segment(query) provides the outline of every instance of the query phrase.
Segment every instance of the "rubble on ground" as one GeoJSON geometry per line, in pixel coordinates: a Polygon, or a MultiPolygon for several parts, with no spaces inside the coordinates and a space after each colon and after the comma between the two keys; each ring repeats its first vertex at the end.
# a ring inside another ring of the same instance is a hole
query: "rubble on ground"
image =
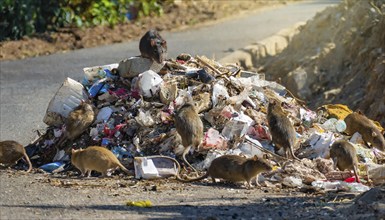
{"type": "MultiPolygon", "coordinates": [[[[204,57],[182,54],[175,59],[168,60],[160,67],[139,57],[131,58],[117,64],[84,68],[84,80],[80,83],[67,78],[49,104],[44,122],[49,126],[44,134],[26,148],[33,164],[46,172],[56,173],[61,172],[69,176],[78,174],[71,171],[70,160],[71,149],[85,148],[89,146],[104,146],[111,150],[124,166],[131,170],[135,169],[137,178],[165,178],[176,174],[175,164],[152,160],[150,156],[163,155],[178,159],[183,151],[181,139],[174,126],[173,114],[177,106],[181,105],[187,96],[191,96],[204,125],[204,138],[200,146],[188,156],[190,162],[199,170],[207,169],[213,159],[221,155],[232,154],[248,157],[268,158],[274,169],[259,179],[265,186],[279,188],[300,188],[306,185],[331,191],[330,181],[344,181],[343,187],[354,182],[351,171],[338,171],[333,169],[333,163],[329,158],[329,147],[336,139],[349,138],[342,132],[347,128],[343,120],[347,112],[353,112],[345,105],[332,105],[324,106],[322,111],[314,111],[309,109],[300,101],[291,95],[285,87],[273,81],[267,81],[264,74],[244,71],[236,64],[222,64],[204,57]],[[272,143],[266,116],[268,103],[272,100],[279,101],[295,127],[299,143],[294,150],[300,161],[285,158],[284,153],[276,150],[272,143]],[[62,150],[56,150],[56,144],[65,130],[64,123],[70,112],[84,100],[92,103],[95,108],[95,121],[81,136],[73,141],[67,139],[62,150]]],[[[357,149],[360,160],[359,173],[365,185],[359,183],[342,189],[350,191],[364,191],[368,189],[367,185],[384,183],[383,174],[384,153],[374,148],[368,149],[358,133],[349,139],[357,149]],[[373,179],[366,179],[368,173],[372,175],[373,179]]]]}

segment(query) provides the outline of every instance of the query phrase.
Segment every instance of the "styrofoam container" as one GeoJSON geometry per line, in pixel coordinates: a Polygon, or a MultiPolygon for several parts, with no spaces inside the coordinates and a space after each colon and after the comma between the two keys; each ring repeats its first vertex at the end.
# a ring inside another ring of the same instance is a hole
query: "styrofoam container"
{"type": "Polygon", "coordinates": [[[142,179],[146,179],[165,178],[170,176],[174,176],[176,175],[178,171],[174,162],[171,160],[167,158],[157,157],[150,157],[152,158],[144,157],[135,157],[134,160],[135,174],[135,178],[139,179],[144,178],[142,179]]]}

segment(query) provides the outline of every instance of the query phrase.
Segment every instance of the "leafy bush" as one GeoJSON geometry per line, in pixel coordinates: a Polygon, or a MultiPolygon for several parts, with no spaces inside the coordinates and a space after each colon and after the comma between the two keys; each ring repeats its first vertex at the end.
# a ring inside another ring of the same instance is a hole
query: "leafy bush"
{"type": "Polygon", "coordinates": [[[64,16],[64,11],[61,7],[61,1],[28,0],[1,0],[0,5],[1,15],[2,19],[0,23],[1,32],[0,35],[0,40],[3,40],[7,38],[18,39],[25,35],[29,35],[38,32],[43,32],[50,29],[55,29],[55,28],[64,24],[64,20],[59,18],[64,16]]]}
{"type": "Polygon", "coordinates": [[[125,21],[125,15],[128,11],[129,7],[133,2],[133,0],[96,0],[98,1],[90,0],[81,1],[79,0],[70,0],[69,4],[65,8],[67,15],[67,19],[69,23],[78,27],[86,26],[87,27],[97,25],[108,25],[112,26],[118,23],[125,21]]]}
{"type": "Polygon", "coordinates": [[[0,0],[1,19],[0,26],[1,30],[0,37],[0,41],[7,39],[19,39],[23,36],[52,30],[54,31],[61,27],[67,26],[84,27],[88,27],[98,25],[108,25],[112,26],[130,19],[135,19],[138,17],[157,15],[163,14],[162,4],[171,0],[52,0],[0,0]]]}
{"type": "Polygon", "coordinates": [[[163,9],[161,5],[162,4],[159,4],[157,0],[140,0],[136,2],[136,7],[138,8],[139,12],[139,17],[141,17],[150,16],[152,12],[156,13],[158,15],[162,15],[163,13],[163,9]]]}

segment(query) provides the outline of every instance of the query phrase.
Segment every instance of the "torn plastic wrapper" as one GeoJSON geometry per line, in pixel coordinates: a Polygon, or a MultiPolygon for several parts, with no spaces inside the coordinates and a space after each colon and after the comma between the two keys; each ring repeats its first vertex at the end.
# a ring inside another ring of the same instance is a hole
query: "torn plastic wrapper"
{"type": "Polygon", "coordinates": [[[343,181],[327,182],[317,180],[312,183],[312,186],[316,187],[321,188],[327,191],[333,190],[334,191],[338,191],[357,192],[364,192],[369,190],[371,188],[360,183],[348,183],[343,181]]]}
{"type": "Polygon", "coordinates": [[[254,126],[250,126],[247,132],[247,134],[255,139],[260,140],[266,140],[271,141],[271,135],[267,126],[263,125],[260,125],[258,124],[254,126]]]}
{"type": "Polygon", "coordinates": [[[218,131],[212,128],[210,128],[205,134],[204,140],[202,146],[201,144],[202,149],[212,149],[210,148],[223,150],[227,149],[227,143],[223,137],[222,137],[218,131]]]}
{"type": "Polygon", "coordinates": [[[230,77],[231,81],[235,81],[234,82],[239,84],[242,85],[247,88],[248,87],[259,89],[264,87],[268,87],[276,92],[281,96],[284,96],[286,93],[286,88],[283,86],[275,82],[271,81],[266,81],[264,75],[265,74],[258,74],[247,78],[243,77],[240,78],[230,77]]]}
{"type": "Polygon", "coordinates": [[[101,145],[102,146],[108,146],[110,143],[110,138],[102,138],[101,145]]]}
{"type": "Polygon", "coordinates": [[[116,138],[116,134],[118,134],[122,128],[126,126],[126,124],[117,124],[115,127],[111,128],[107,126],[109,125],[105,124],[103,131],[105,136],[109,138],[113,138],[114,135],[116,138]]]}
{"type": "Polygon", "coordinates": [[[317,116],[318,115],[314,112],[310,110],[307,110],[303,108],[300,108],[300,118],[302,122],[302,123],[305,127],[309,128],[311,127],[313,122],[316,120],[317,116]]]}
{"type": "Polygon", "coordinates": [[[106,83],[107,79],[106,77],[95,82],[88,90],[89,96],[93,98],[94,97],[95,97],[99,94],[101,94],[106,93],[109,87],[110,86],[106,83]]]}
{"type": "Polygon", "coordinates": [[[113,111],[110,107],[106,106],[108,107],[102,107],[104,108],[100,109],[95,122],[97,123],[107,121],[110,117],[113,112],[113,111]]]}
{"type": "Polygon", "coordinates": [[[229,106],[225,106],[220,113],[220,115],[221,115],[227,118],[227,119],[231,119],[235,114],[237,114],[233,108],[234,107],[227,105],[229,106]]]}
{"type": "Polygon", "coordinates": [[[118,64],[116,63],[112,64],[110,64],[99,66],[87,67],[83,68],[84,76],[83,84],[86,85],[88,85],[98,79],[104,78],[107,77],[111,77],[111,75],[109,75],[111,70],[118,67],[118,64]]]}
{"type": "Polygon", "coordinates": [[[212,95],[212,99],[213,107],[214,107],[218,104],[218,100],[219,96],[220,96],[226,99],[229,98],[229,93],[228,95],[227,88],[222,84],[220,84],[219,82],[215,84],[214,83],[212,95]]]}
{"type": "Polygon", "coordinates": [[[66,164],[63,162],[58,161],[56,162],[50,163],[40,166],[39,168],[47,172],[51,173],[58,172],[62,170],[63,170],[63,169],[66,164]]]}
{"type": "Polygon", "coordinates": [[[250,117],[246,115],[241,112],[241,113],[237,115],[238,116],[232,118],[232,120],[228,121],[222,131],[221,134],[228,139],[231,140],[235,137],[242,137],[248,132],[249,128],[254,122],[250,117]]]}
{"type": "Polygon", "coordinates": [[[231,140],[235,137],[241,137],[245,135],[247,133],[249,126],[246,122],[241,121],[237,120],[232,120],[228,122],[227,122],[221,133],[221,134],[229,140],[231,140]]]}
{"type": "Polygon", "coordinates": [[[135,119],[141,126],[150,127],[154,125],[155,123],[154,119],[152,117],[150,112],[148,111],[144,112],[143,110],[139,109],[139,113],[138,116],[135,117],[135,119]]]}
{"type": "Polygon", "coordinates": [[[328,158],[329,156],[329,148],[333,143],[335,139],[333,133],[329,132],[322,133],[314,132],[306,141],[310,146],[302,150],[298,156],[301,158],[307,158],[312,159],[317,157],[328,158]]]}
{"type": "Polygon", "coordinates": [[[346,130],[346,123],[342,120],[338,120],[335,118],[331,118],[326,121],[326,122],[321,125],[322,128],[328,131],[335,132],[342,132],[346,130]]]}
{"type": "Polygon", "coordinates": [[[244,155],[249,158],[253,158],[251,157],[256,156],[259,158],[262,158],[264,154],[263,152],[252,144],[248,142],[243,142],[238,148],[241,152],[244,155]]]}
{"type": "Polygon", "coordinates": [[[176,164],[171,160],[167,158],[157,157],[155,157],[151,156],[154,158],[140,157],[134,157],[135,177],[137,179],[147,179],[166,178],[171,176],[175,176],[178,172],[176,164]]]}
{"type": "Polygon", "coordinates": [[[122,160],[124,158],[130,157],[132,156],[130,152],[127,151],[127,149],[121,146],[115,146],[111,148],[112,153],[120,160],[122,160]]]}
{"type": "Polygon", "coordinates": [[[255,109],[257,106],[254,102],[249,96],[250,91],[248,90],[250,89],[244,89],[239,95],[230,97],[228,100],[230,104],[232,104],[236,106],[240,106],[241,105],[245,102],[253,108],[255,109]]]}

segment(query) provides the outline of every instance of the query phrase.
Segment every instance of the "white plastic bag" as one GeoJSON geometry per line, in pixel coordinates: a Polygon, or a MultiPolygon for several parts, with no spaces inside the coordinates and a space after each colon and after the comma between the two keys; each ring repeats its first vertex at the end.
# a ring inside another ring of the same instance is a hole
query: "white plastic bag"
{"type": "Polygon", "coordinates": [[[67,78],[51,100],[46,111],[46,114],[43,120],[48,126],[61,126],[64,122],[65,118],[67,118],[70,112],[80,104],[82,100],[87,100],[88,96],[82,84],[70,78],[67,78]]]}

